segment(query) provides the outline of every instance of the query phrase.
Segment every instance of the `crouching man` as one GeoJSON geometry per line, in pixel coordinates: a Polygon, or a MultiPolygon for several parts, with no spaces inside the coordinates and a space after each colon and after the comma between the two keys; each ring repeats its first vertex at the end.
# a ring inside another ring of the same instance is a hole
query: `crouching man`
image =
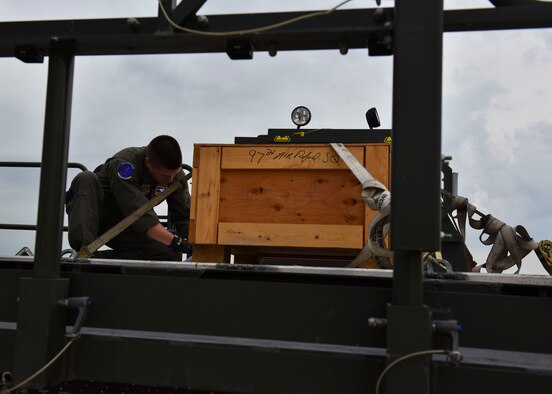
{"type": "MultiPolygon", "coordinates": [[[[77,251],[89,244],[155,196],[161,194],[170,184],[183,178],[181,149],[176,139],[167,135],[156,136],[146,147],[132,147],[121,150],[92,172],[88,171],[81,172],[74,178],[66,195],[66,208],[69,219],[69,244],[77,251]]],[[[162,225],[153,209],[149,211],[125,230],[106,244],[113,250],[97,251],[94,257],[125,259],[178,261],[182,259],[181,253],[191,255],[191,245],[187,242],[189,219],[190,196],[187,188],[180,188],[167,198],[169,217],[176,230],[176,234],[168,230],[162,225]]]]}

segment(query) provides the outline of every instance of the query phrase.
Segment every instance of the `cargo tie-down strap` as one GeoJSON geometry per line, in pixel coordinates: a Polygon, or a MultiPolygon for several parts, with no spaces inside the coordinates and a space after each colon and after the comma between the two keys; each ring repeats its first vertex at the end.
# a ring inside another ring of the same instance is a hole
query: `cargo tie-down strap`
{"type": "Polygon", "coordinates": [[[147,212],[162,202],[178,189],[187,186],[187,181],[192,177],[192,173],[189,173],[181,179],[172,184],[162,193],[154,197],[129,215],[88,245],[82,247],[78,252],[78,257],[84,258],[88,258],[94,255],[97,250],[134,223],[147,212]]]}
{"type": "MultiPolygon", "coordinates": [[[[465,238],[466,219],[471,227],[478,230],[483,229],[480,240],[484,245],[493,245],[485,263],[474,267],[473,271],[480,272],[483,267],[487,272],[500,273],[516,265],[519,274],[522,259],[534,249],[544,268],[552,276],[552,241],[545,241],[538,243],[531,238],[525,228],[519,225],[513,228],[491,215],[485,215],[481,213],[464,197],[452,195],[443,189],[443,195],[451,199],[451,212],[456,211],[461,234],[465,238]],[[473,217],[476,213],[482,218],[477,220],[473,217]],[[483,239],[484,234],[488,234],[487,238],[483,239]]],[[[392,251],[386,248],[385,239],[389,232],[391,204],[391,195],[387,188],[373,177],[369,172],[350,152],[342,143],[330,143],[332,147],[342,159],[362,185],[362,198],[370,208],[378,213],[369,226],[369,239],[360,254],[347,267],[356,267],[372,258],[380,268],[392,268],[392,251]]]]}
{"type": "Polygon", "coordinates": [[[513,227],[508,225],[489,214],[485,215],[478,211],[475,206],[469,203],[467,198],[450,194],[450,193],[443,191],[443,195],[451,199],[451,212],[458,211],[456,216],[462,236],[465,238],[466,219],[472,228],[482,231],[479,238],[484,245],[492,245],[491,250],[484,264],[478,265],[473,268],[473,272],[480,272],[482,267],[492,273],[500,273],[516,265],[517,269],[516,274],[520,271],[522,259],[534,249],[544,268],[552,275],[552,244],[549,240],[538,243],[531,238],[526,229],[520,225],[513,227]],[[474,218],[475,214],[480,216],[479,221],[474,218]]]}
{"type": "Polygon", "coordinates": [[[378,213],[371,222],[369,226],[369,236],[368,241],[360,253],[347,267],[356,267],[372,258],[380,268],[392,268],[391,256],[394,254],[386,247],[385,240],[389,232],[391,204],[391,195],[385,186],[373,177],[369,172],[350,152],[342,143],[330,143],[332,147],[345,163],[359,181],[362,186],[362,190],[361,194],[364,201],[370,208],[378,213]]]}

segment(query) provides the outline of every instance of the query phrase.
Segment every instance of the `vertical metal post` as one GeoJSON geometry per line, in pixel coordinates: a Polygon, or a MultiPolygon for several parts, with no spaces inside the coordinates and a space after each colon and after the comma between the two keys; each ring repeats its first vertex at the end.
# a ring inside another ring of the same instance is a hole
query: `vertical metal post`
{"type": "MultiPolygon", "coordinates": [[[[74,58],[73,52],[66,44],[53,40],[50,47],[43,147],[41,172],[33,278],[22,278],[20,283],[14,365],[14,377],[18,383],[45,365],[62,347],[65,339],[66,311],[57,305],[58,299],[68,297],[69,279],[60,278],[60,267],[62,238],[64,197],[67,167],[74,58]]],[[[58,362],[26,386],[30,388],[38,389],[53,385],[65,379],[63,364],[58,362]]]]}
{"type": "MultiPolygon", "coordinates": [[[[172,31],[172,27],[167,20],[162,10],[160,4],[158,8],[157,27],[158,32],[168,32],[172,31]]],[[[171,19],[173,19],[174,13],[176,6],[176,0],[162,0],[163,7],[165,11],[171,19]]]]}
{"type": "Polygon", "coordinates": [[[423,274],[421,253],[417,251],[399,251],[394,251],[394,260],[395,264],[394,271],[394,285],[392,291],[392,303],[396,305],[406,305],[417,306],[422,305],[423,299],[423,291],[422,284],[423,274]],[[400,282],[401,286],[394,286],[400,282]]]}
{"type": "Polygon", "coordinates": [[[59,274],[63,228],[63,213],[68,157],[74,58],[73,53],[55,42],[49,55],[48,85],[47,90],[44,133],[36,236],[34,274],[35,278],[58,278],[59,274]]]}
{"type": "MultiPolygon", "coordinates": [[[[442,65],[443,0],[396,0],[395,7],[393,96],[392,192],[393,196],[391,222],[391,246],[394,251],[394,275],[392,304],[388,305],[387,312],[388,323],[387,334],[388,357],[390,361],[407,354],[411,354],[432,348],[431,312],[423,304],[423,281],[422,252],[440,250],[441,216],[440,192],[442,65]]],[[[414,357],[395,366],[388,374],[386,380],[386,393],[404,392],[406,383],[410,393],[430,393],[428,357],[414,357]]]]}
{"type": "Polygon", "coordinates": [[[440,246],[440,236],[441,210],[440,206],[441,146],[442,69],[443,0],[423,0],[417,1],[397,0],[395,8],[393,96],[393,136],[392,155],[393,159],[392,174],[393,209],[391,218],[392,234],[391,245],[394,250],[410,250],[427,251],[438,250],[440,246]]]}

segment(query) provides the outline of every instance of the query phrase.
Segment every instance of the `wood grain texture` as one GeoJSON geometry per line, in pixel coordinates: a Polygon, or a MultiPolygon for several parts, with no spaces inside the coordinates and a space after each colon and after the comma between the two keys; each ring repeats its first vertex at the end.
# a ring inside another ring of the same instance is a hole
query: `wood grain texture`
{"type": "Polygon", "coordinates": [[[365,148],[365,156],[364,165],[372,175],[375,178],[389,188],[389,180],[390,176],[389,167],[389,161],[390,145],[367,145],[365,148]]]}
{"type": "Polygon", "coordinates": [[[221,147],[200,147],[199,160],[199,178],[195,181],[197,190],[195,196],[196,207],[195,214],[196,221],[194,242],[202,244],[217,244],[217,231],[220,185],[220,171],[221,151],[221,147]]]}
{"type": "Polygon", "coordinates": [[[190,219],[191,221],[195,220],[195,215],[197,207],[196,208],[197,200],[197,188],[193,187],[193,182],[194,180],[198,180],[200,176],[199,174],[199,170],[197,167],[193,167],[192,170],[192,186],[191,191],[190,212],[190,219]]]}
{"type": "Polygon", "coordinates": [[[195,219],[190,219],[189,226],[188,241],[193,244],[196,242],[195,239],[195,227],[196,222],[195,219]]]}
{"type": "Polygon", "coordinates": [[[279,223],[298,224],[354,224],[363,225],[365,206],[360,194],[361,190],[359,183],[351,172],[338,170],[298,170],[222,170],[221,178],[219,222],[279,223]]]}
{"type": "MultiPolygon", "coordinates": [[[[218,254],[217,261],[222,259],[226,249],[209,249],[209,246],[231,245],[248,248],[258,247],[331,249],[350,250],[360,249],[367,240],[369,223],[375,215],[362,200],[359,182],[330,146],[325,144],[301,145],[234,145],[200,144],[195,146],[190,232],[190,240],[201,247],[193,254],[199,253],[199,261],[210,261],[218,254]]],[[[386,144],[347,145],[352,154],[363,163],[373,176],[389,188],[390,180],[390,146],[386,144]]]]}
{"type": "Polygon", "coordinates": [[[275,246],[329,248],[361,249],[363,245],[363,225],[326,225],[304,224],[282,224],[260,223],[219,223],[218,234],[218,243],[224,245],[249,245],[256,246],[260,245],[275,246]]]}
{"type": "MultiPolygon", "coordinates": [[[[261,145],[251,146],[224,146],[221,169],[337,169],[348,170],[347,166],[329,145],[306,145],[294,145],[288,146],[284,145],[270,146],[261,145]]],[[[352,154],[362,163],[364,154],[363,147],[357,146],[349,148],[352,154]]]]}

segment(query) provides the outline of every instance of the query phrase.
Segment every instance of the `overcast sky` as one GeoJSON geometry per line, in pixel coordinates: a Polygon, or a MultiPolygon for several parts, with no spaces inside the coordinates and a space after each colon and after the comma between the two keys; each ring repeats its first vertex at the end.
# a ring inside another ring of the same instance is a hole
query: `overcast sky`
{"type": "MultiPolygon", "coordinates": [[[[345,57],[334,51],[281,52],[274,58],[263,52],[255,53],[253,61],[232,61],[224,54],[106,57],[77,57],[75,64],[74,88],[69,160],[79,162],[92,169],[116,151],[128,146],[142,146],[159,133],[172,134],[181,142],[185,162],[192,163],[193,143],[232,143],[235,136],[256,136],[276,127],[291,127],[290,111],[298,105],[306,105],[312,112],[311,128],[366,128],[364,112],[373,105],[378,108],[383,128],[391,128],[392,57],[369,57],[366,50],[351,50],[345,57]]],[[[453,157],[452,166],[459,174],[459,194],[466,196],[478,209],[512,225],[523,224],[536,241],[552,238],[552,186],[547,168],[552,161],[552,29],[490,32],[446,33],[444,37],[443,88],[443,153],[453,157]]],[[[40,161],[46,88],[47,60],[42,64],[26,64],[11,58],[0,58],[0,129],[2,137],[0,161],[40,161]]],[[[41,0],[0,0],[0,21],[156,16],[157,0],[100,0],[94,1],[54,0],[47,3],[41,0]]],[[[0,223],[36,223],[39,169],[0,169],[0,223]]],[[[252,1],[209,0],[199,14],[310,10],[331,8],[339,2],[323,0],[285,1],[268,0],[252,1]]],[[[34,249],[34,232],[0,230],[0,255],[14,255],[23,245],[34,249]]],[[[490,248],[479,244],[477,231],[470,230],[468,245],[478,263],[484,261],[490,248]]],[[[484,0],[445,1],[445,9],[489,7],[484,0]]],[[[546,274],[532,252],[524,261],[523,273],[546,274]]],[[[375,8],[375,1],[355,0],[344,8],[375,8]]],[[[76,170],[69,170],[68,181],[76,174],[76,170]]],[[[393,6],[393,1],[383,1],[383,6],[393,6]]]]}

